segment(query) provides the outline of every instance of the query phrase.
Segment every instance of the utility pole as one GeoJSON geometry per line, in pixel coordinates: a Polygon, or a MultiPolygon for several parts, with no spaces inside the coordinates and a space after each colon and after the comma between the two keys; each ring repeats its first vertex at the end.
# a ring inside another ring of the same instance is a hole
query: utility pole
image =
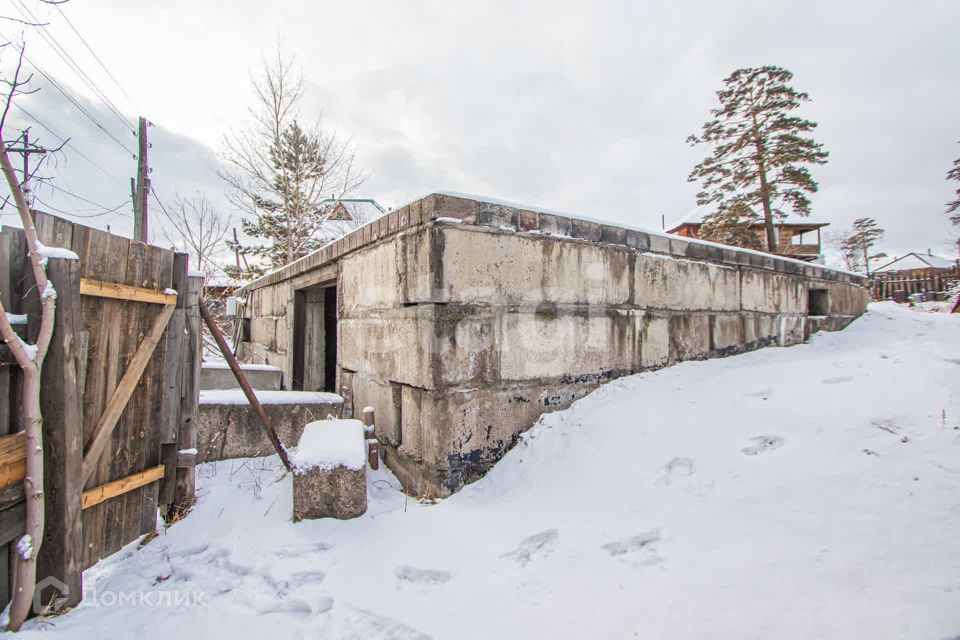
{"type": "Polygon", "coordinates": [[[148,160],[148,150],[149,146],[147,132],[148,122],[144,117],[140,117],[138,129],[138,163],[136,179],[131,178],[131,186],[134,210],[134,239],[146,243],[148,239],[148,197],[150,189],[150,184],[148,160]]]}
{"type": "Polygon", "coordinates": [[[22,191],[29,204],[31,191],[29,187],[30,169],[29,158],[31,154],[36,154],[43,155],[47,153],[47,149],[39,147],[31,148],[29,140],[29,130],[24,131],[23,146],[18,148],[12,147],[7,148],[7,151],[13,153],[21,153],[23,156],[23,174],[22,191]]]}

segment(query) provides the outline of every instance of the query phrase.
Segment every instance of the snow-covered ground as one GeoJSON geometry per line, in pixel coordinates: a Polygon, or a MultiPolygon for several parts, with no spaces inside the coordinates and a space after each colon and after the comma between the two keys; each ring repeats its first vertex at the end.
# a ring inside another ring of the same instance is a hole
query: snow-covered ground
{"type": "Polygon", "coordinates": [[[567,409],[544,417],[487,477],[436,505],[419,504],[401,494],[388,471],[372,473],[368,514],[358,520],[291,522],[291,481],[271,458],[206,465],[199,470],[199,503],[190,515],[141,548],[132,546],[86,573],[86,603],[64,616],[33,624],[68,638],[516,638],[916,638],[943,640],[960,637],[960,316],[915,312],[884,302],[842,333],[816,335],[810,344],[679,366],[614,381],[567,409]]]}

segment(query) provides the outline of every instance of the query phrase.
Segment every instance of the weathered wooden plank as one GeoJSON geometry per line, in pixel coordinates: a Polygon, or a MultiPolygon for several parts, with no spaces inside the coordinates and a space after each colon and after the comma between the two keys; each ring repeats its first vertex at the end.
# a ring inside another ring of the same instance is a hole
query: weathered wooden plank
{"type": "Polygon", "coordinates": [[[111,433],[124,409],[166,327],[175,307],[171,305],[164,307],[162,312],[155,318],[153,325],[128,366],[120,383],[108,402],[107,406],[94,431],[93,437],[84,454],[82,477],[86,483],[91,476],[98,458],[108,443],[111,433]]]}
{"type": "Polygon", "coordinates": [[[25,447],[26,443],[25,432],[21,431],[10,435],[0,437],[0,489],[17,483],[21,483],[25,476],[26,464],[25,447]]]}
{"type": "Polygon", "coordinates": [[[164,474],[164,465],[159,465],[138,473],[132,474],[98,487],[83,492],[81,501],[82,509],[87,509],[111,498],[123,495],[138,488],[162,478],[164,474]]]}
{"type": "Polygon", "coordinates": [[[0,511],[0,544],[6,544],[25,534],[26,502],[21,502],[0,511]]]}
{"type": "MultiPolygon", "coordinates": [[[[85,444],[89,442],[108,399],[113,393],[120,379],[121,367],[130,357],[122,352],[121,332],[115,328],[123,325],[124,309],[131,303],[105,298],[83,297],[85,327],[89,332],[87,386],[84,396],[84,430],[85,444]]],[[[127,259],[130,241],[125,238],[90,229],[87,234],[87,261],[83,263],[84,275],[92,279],[122,283],[126,282],[127,259]]],[[[102,504],[82,512],[84,543],[84,568],[89,567],[106,555],[107,505],[102,504]]],[[[93,476],[84,483],[87,488],[110,482],[110,454],[106,452],[100,457],[93,476]]]]}
{"type": "MultiPolygon", "coordinates": [[[[188,277],[187,295],[182,297],[186,314],[186,340],[181,388],[182,394],[178,440],[179,449],[190,449],[197,447],[196,418],[199,395],[199,383],[201,359],[201,319],[199,309],[199,303],[202,296],[204,277],[188,277]]],[[[177,468],[176,473],[176,482],[173,505],[175,510],[183,510],[193,504],[195,491],[195,466],[186,468],[177,468]]]]}
{"type": "Polygon", "coordinates": [[[82,410],[77,376],[78,356],[78,335],[82,326],[82,304],[79,292],[80,266],[76,260],[48,260],[47,270],[48,278],[58,292],[53,335],[43,369],[40,399],[43,416],[44,479],[45,523],[43,541],[38,558],[38,581],[51,577],[68,586],[65,591],[51,585],[46,587],[40,595],[43,602],[49,602],[64,597],[66,606],[75,606],[82,597],[82,535],[79,503],[82,487],[80,473],[82,457],[82,410]]]}
{"type": "MultiPolygon", "coordinates": [[[[160,507],[166,509],[173,503],[176,478],[175,472],[181,409],[183,369],[187,346],[186,335],[186,295],[180,295],[178,299],[177,306],[168,328],[166,351],[163,373],[163,403],[161,410],[159,429],[159,438],[161,454],[161,461],[171,472],[166,474],[159,484],[157,500],[160,507]]],[[[188,284],[189,258],[187,254],[179,253],[174,255],[171,267],[171,285],[175,290],[186,292],[188,284]]]]}
{"type": "Polygon", "coordinates": [[[176,304],[177,295],[162,291],[133,286],[86,279],[82,279],[80,285],[81,295],[100,297],[136,302],[144,302],[165,305],[176,304]]]}

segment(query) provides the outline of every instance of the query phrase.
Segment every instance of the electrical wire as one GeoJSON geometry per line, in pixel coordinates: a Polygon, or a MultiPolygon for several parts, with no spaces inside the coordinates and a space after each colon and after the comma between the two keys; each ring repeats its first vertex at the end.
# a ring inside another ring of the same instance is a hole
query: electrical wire
{"type": "MultiPolygon", "coordinates": [[[[92,115],[71,95],[58,83],[54,80],[38,65],[37,65],[24,54],[23,59],[29,64],[38,72],[84,115],[119,146],[134,158],[136,158],[136,154],[128,148],[102,124],[92,115]]],[[[0,36],[10,42],[14,41],[7,37],[5,33],[0,32],[0,36]]]]}
{"type": "Polygon", "coordinates": [[[56,138],[68,148],[72,150],[81,157],[105,175],[122,186],[126,187],[123,181],[111,174],[105,169],[81,151],[67,139],[58,134],[42,121],[24,108],[18,103],[12,103],[28,117],[56,138]]]}
{"type": "Polygon", "coordinates": [[[75,60],[50,32],[46,25],[40,22],[39,18],[20,0],[11,0],[15,8],[25,19],[33,21],[39,28],[37,32],[53,50],[101,100],[111,112],[116,117],[135,134],[135,129],[131,121],[126,118],[119,109],[80,66],[75,60]]]}
{"type": "Polygon", "coordinates": [[[59,4],[54,5],[70,28],[82,43],[104,71],[122,93],[131,103],[136,103],[127,93],[119,82],[110,71],[73,24],[68,17],[62,10],[59,4]]]}

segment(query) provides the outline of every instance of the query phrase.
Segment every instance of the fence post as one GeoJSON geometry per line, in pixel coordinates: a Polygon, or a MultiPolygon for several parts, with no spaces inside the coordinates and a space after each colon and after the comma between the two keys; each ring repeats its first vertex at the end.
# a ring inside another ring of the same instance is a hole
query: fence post
{"type": "MultiPolygon", "coordinates": [[[[182,402],[180,410],[178,441],[179,449],[191,449],[197,446],[196,416],[199,398],[199,379],[202,354],[201,350],[202,338],[201,320],[199,307],[204,285],[204,276],[187,276],[186,292],[181,292],[178,305],[181,299],[184,305],[186,338],[183,342],[183,360],[181,364],[181,384],[182,402]]],[[[192,456],[191,461],[184,460],[184,465],[176,468],[173,502],[173,511],[182,513],[195,502],[195,467],[192,456]]]]}
{"type": "Polygon", "coordinates": [[[56,601],[56,609],[79,604],[82,594],[82,545],[81,498],[83,485],[81,469],[83,451],[81,402],[77,374],[82,366],[78,359],[87,357],[79,345],[82,325],[82,311],[79,286],[81,268],[78,260],[50,258],[47,267],[48,278],[57,292],[54,332],[43,367],[41,390],[41,407],[43,418],[45,523],[43,541],[38,558],[37,577],[40,601],[45,605],[56,601]]]}

